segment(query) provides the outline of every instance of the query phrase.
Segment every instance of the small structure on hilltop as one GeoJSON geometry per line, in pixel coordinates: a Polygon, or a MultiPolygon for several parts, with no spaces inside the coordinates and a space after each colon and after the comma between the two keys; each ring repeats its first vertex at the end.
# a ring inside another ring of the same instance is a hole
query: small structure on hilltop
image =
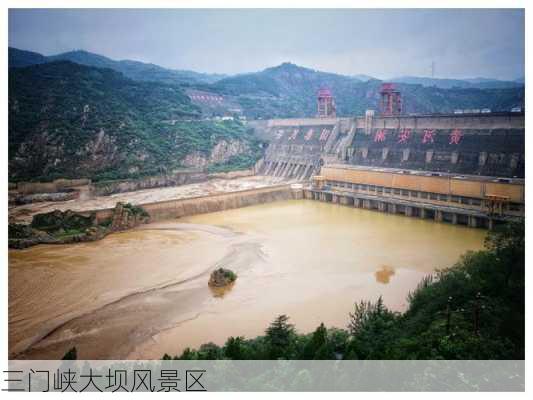
{"type": "Polygon", "coordinates": [[[331,91],[329,88],[322,88],[318,90],[317,99],[317,116],[320,118],[336,118],[336,112],[335,101],[331,91]]]}

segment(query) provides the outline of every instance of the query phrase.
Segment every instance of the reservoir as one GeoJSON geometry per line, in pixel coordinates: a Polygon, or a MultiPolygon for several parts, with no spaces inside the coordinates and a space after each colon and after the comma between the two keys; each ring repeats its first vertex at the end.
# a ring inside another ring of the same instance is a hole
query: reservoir
{"type": "Polygon", "coordinates": [[[200,215],[146,225],[134,230],[110,235],[101,241],[68,245],[42,245],[23,250],[9,250],[9,358],[60,359],[70,347],[76,346],[79,359],[160,359],[164,353],[180,355],[184,348],[211,342],[222,345],[229,336],[255,337],[262,334],[270,322],[279,314],[286,314],[299,332],[310,332],[323,322],[329,327],[345,328],[354,303],[363,300],[376,301],[380,295],[391,310],[402,311],[407,308],[407,296],[425,276],[439,269],[451,267],[465,251],[481,249],[487,231],[309,200],[290,200],[200,215]],[[233,286],[223,291],[212,291],[207,285],[210,272],[217,267],[231,268],[239,276],[233,286]]]}

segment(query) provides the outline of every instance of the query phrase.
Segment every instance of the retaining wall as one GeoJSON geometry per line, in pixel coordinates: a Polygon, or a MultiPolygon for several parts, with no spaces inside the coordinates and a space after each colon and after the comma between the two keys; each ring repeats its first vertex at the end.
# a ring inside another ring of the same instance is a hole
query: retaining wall
{"type": "MultiPolygon", "coordinates": [[[[298,199],[302,199],[303,193],[302,188],[294,189],[289,185],[278,185],[265,188],[254,189],[206,196],[142,204],[135,204],[144,208],[150,215],[150,220],[153,222],[205,213],[214,212],[283,200],[298,199]]],[[[111,217],[114,209],[102,209],[99,210],[83,212],[82,214],[88,214],[95,212],[98,223],[111,217]]]]}
{"type": "Polygon", "coordinates": [[[112,181],[96,182],[91,188],[91,195],[100,196],[104,196],[113,194],[160,187],[176,186],[186,184],[201,182],[207,180],[207,174],[204,172],[195,170],[193,171],[183,171],[168,175],[152,176],[139,179],[133,179],[112,181]]]}
{"type": "Polygon", "coordinates": [[[91,184],[91,179],[58,179],[52,182],[20,182],[16,184],[16,189],[19,193],[24,194],[49,193],[54,193],[64,191],[64,190],[91,184]]]}

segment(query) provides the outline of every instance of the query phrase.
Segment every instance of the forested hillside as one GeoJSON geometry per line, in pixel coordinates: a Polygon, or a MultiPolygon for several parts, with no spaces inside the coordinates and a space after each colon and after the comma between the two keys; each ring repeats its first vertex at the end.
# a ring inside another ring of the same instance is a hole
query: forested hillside
{"type": "Polygon", "coordinates": [[[95,179],[121,178],[166,172],[179,167],[185,156],[191,153],[208,154],[219,141],[240,141],[242,145],[252,156],[259,146],[240,123],[231,121],[218,122],[210,121],[199,121],[200,112],[178,86],[151,82],[134,81],[113,70],[89,67],[69,62],[63,61],[10,69],[9,76],[9,180],[48,180],[60,177],[89,177],[95,179]]]}

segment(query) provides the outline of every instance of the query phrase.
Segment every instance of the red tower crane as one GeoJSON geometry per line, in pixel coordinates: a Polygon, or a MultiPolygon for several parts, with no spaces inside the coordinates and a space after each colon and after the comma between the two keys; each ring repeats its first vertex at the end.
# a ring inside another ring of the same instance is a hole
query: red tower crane
{"type": "Polygon", "coordinates": [[[336,115],[335,101],[331,91],[329,88],[320,88],[317,94],[317,113],[319,118],[335,117],[336,115]]]}
{"type": "Polygon", "coordinates": [[[400,91],[397,89],[395,84],[391,83],[383,83],[380,92],[381,97],[380,106],[380,111],[383,116],[387,116],[400,115],[402,112],[402,100],[400,91]]]}

